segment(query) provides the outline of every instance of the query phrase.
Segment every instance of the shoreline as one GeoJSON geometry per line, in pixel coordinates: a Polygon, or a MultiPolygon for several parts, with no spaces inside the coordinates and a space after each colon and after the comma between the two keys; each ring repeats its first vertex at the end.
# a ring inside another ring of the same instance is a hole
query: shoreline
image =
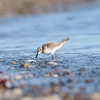
{"type": "Polygon", "coordinates": [[[68,11],[76,9],[80,4],[84,3],[88,4],[86,3],[90,3],[94,1],[95,0],[75,0],[77,1],[71,0],[72,1],[66,0],[59,0],[59,3],[58,1],[54,1],[50,0],[49,1],[41,0],[41,2],[35,1],[35,2],[31,0],[22,0],[19,2],[20,1],[7,0],[3,1],[3,0],[1,1],[2,5],[0,7],[0,14],[1,18],[3,16],[14,16],[21,15],[36,14],[48,13],[53,12],[60,12],[70,10],[68,11]],[[76,4],[76,3],[81,3],[77,5],[76,4]]]}

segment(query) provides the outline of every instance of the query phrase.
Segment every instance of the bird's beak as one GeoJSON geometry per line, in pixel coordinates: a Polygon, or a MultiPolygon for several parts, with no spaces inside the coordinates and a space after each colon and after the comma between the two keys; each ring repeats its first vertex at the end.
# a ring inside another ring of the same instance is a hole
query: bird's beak
{"type": "Polygon", "coordinates": [[[36,57],[37,59],[38,54],[37,52],[35,59],[36,57]]]}

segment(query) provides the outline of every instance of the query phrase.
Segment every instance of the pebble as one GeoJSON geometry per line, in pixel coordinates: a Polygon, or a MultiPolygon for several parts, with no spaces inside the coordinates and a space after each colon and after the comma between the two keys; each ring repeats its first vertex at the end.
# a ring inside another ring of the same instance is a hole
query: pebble
{"type": "Polygon", "coordinates": [[[5,84],[6,87],[8,88],[12,88],[12,83],[10,81],[6,81],[5,84]]]}
{"type": "Polygon", "coordinates": [[[0,74],[6,74],[2,71],[0,71],[0,74]]]}
{"type": "Polygon", "coordinates": [[[57,69],[54,71],[57,73],[61,72],[57,69]]]}
{"type": "Polygon", "coordinates": [[[55,95],[48,97],[48,99],[46,100],[61,100],[60,96],[56,94],[55,95]]]}
{"type": "Polygon", "coordinates": [[[37,100],[39,99],[34,99],[30,97],[24,97],[21,99],[19,100],[37,100]]]}
{"type": "Polygon", "coordinates": [[[74,73],[70,73],[69,75],[70,77],[74,77],[76,75],[74,73]]]}
{"type": "Polygon", "coordinates": [[[48,62],[48,64],[55,65],[59,65],[57,63],[53,62],[48,62]]]}
{"type": "Polygon", "coordinates": [[[83,67],[78,70],[82,71],[86,71],[86,68],[83,67]]]}
{"type": "Polygon", "coordinates": [[[11,64],[17,64],[17,62],[16,61],[12,61],[11,64]]]}
{"type": "Polygon", "coordinates": [[[36,100],[61,100],[60,96],[56,94],[54,94],[54,95],[42,97],[35,99],[36,100]]]}
{"type": "Polygon", "coordinates": [[[16,88],[13,90],[13,94],[16,96],[18,96],[22,95],[22,90],[20,88],[16,88]]]}
{"type": "Polygon", "coordinates": [[[70,70],[66,70],[63,74],[63,75],[67,75],[70,74],[70,70]]]}
{"type": "Polygon", "coordinates": [[[59,92],[61,88],[60,89],[60,84],[54,86],[54,90],[57,92],[59,92]]]}
{"type": "Polygon", "coordinates": [[[18,80],[22,79],[22,76],[21,75],[17,75],[16,74],[15,79],[18,80]]]}
{"type": "Polygon", "coordinates": [[[28,63],[23,63],[21,66],[25,68],[30,66],[30,64],[28,63]]]}
{"type": "Polygon", "coordinates": [[[58,74],[54,74],[51,76],[55,77],[58,77],[58,74]]]}
{"type": "Polygon", "coordinates": [[[64,71],[68,74],[70,73],[70,70],[68,70],[64,71]]]}
{"type": "Polygon", "coordinates": [[[97,92],[93,93],[89,95],[87,100],[100,100],[100,92],[97,92]]]}
{"type": "Polygon", "coordinates": [[[85,82],[88,83],[92,82],[94,80],[90,79],[86,79],[85,82]]]}
{"type": "Polygon", "coordinates": [[[49,77],[53,75],[54,74],[49,72],[45,74],[44,75],[44,76],[49,77]]]}
{"type": "Polygon", "coordinates": [[[25,61],[31,63],[32,62],[36,63],[36,60],[27,60],[25,61]]]}

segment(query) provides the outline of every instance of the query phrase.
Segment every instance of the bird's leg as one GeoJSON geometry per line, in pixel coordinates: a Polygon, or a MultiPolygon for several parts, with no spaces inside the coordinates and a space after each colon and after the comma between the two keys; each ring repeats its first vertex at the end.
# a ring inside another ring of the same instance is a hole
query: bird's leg
{"type": "Polygon", "coordinates": [[[54,60],[54,55],[52,55],[52,60],[54,60]]]}
{"type": "Polygon", "coordinates": [[[55,57],[57,60],[57,54],[55,52],[55,57]]]}

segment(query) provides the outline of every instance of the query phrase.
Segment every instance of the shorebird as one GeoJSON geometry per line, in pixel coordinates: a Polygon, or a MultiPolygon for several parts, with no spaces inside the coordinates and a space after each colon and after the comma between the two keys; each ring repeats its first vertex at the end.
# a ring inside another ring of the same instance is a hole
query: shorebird
{"type": "Polygon", "coordinates": [[[37,51],[36,57],[35,57],[36,59],[39,54],[50,54],[51,52],[52,56],[52,59],[54,59],[54,53],[56,58],[57,58],[57,55],[55,54],[56,50],[60,49],[64,43],[65,43],[69,40],[69,36],[68,38],[61,40],[63,41],[57,42],[53,42],[44,44],[40,47],[38,47],[36,51],[37,51]]]}

